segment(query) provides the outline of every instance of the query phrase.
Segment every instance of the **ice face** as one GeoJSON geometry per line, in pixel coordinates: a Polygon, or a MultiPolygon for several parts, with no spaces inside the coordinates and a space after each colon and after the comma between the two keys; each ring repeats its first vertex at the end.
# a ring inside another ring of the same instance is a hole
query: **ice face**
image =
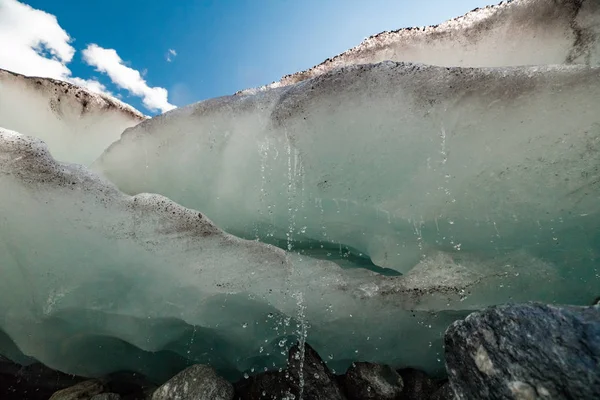
{"type": "MultiPolygon", "coordinates": [[[[600,144],[598,42],[597,1],[514,0],[425,30],[405,30],[373,36],[360,46],[309,71],[291,76],[254,96],[238,95],[203,102],[148,120],[127,131],[93,166],[117,187],[80,166],[55,162],[43,142],[0,128],[0,353],[22,363],[38,360],[68,373],[93,376],[121,370],[139,371],[161,381],[191,363],[208,363],[230,378],[283,365],[288,346],[307,337],[332,368],[341,371],[356,359],[439,372],[443,368],[441,334],[452,321],[489,304],[534,300],[586,304],[598,295],[600,144]],[[583,65],[503,68],[449,68],[394,62],[366,65],[388,58],[444,65],[491,66],[558,63],[583,65]]],[[[135,125],[143,116],[109,99],[76,91],[61,82],[22,77],[0,70],[0,124],[44,139],[56,159],[87,164],[115,139],[122,128],[135,125]]]]}
{"type": "Polygon", "coordinates": [[[53,154],[58,160],[89,165],[113,142],[117,140],[124,129],[131,127],[147,118],[131,107],[113,98],[92,93],[84,89],[68,83],[46,78],[27,77],[0,69],[0,126],[43,139],[47,143],[53,154]]]}
{"type": "Polygon", "coordinates": [[[439,251],[513,252],[523,248],[540,255],[560,248],[566,239],[558,232],[596,224],[600,206],[598,189],[600,130],[596,100],[600,96],[600,69],[581,66],[532,67],[484,69],[445,68],[389,62],[376,65],[350,66],[292,86],[263,92],[255,96],[233,96],[198,103],[145,122],[125,132],[100,158],[94,167],[126,193],[158,192],[181,204],[202,211],[225,231],[250,239],[255,238],[287,248],[319,250],[322,246],[332,252],[371,259],[376,265],[406,273],[426,255],[439,251]]]}
{"type": "Polygon", "coordinates": [[[561,64],[575,64],[598,65],[600,61],[600,5],[597,0],[513,0],[503,2],[498,5],[475,9],[463,16],[452,19],[437,26],[408,28],[373,35],[354,48],[337,55],[310,69],[285,76],[281,80],[257,89],[249,89],[241,92],[251,93],[265,89],[289,85],[314,77],[343,66],[375,63],[390,60],[453,67],[490,67],[561,64]]]}
{"type": "Polygon", "coordinates": [[[159,380],[168,377],[189,362],[209,363],[230,376],[282,365],[288,347],[307,334],[321,354],[327,354],[330,365],[341,370],[358,358],[400,365],[416,365],[433,372],[442,369],[440,335],[450,322],[472,309],[505,300],[548,300],[590,296],[581,281],[583,274],[566,274],[551,262],[537,258],[524,250],[499,256],[449,252],[431,253],[406,275],[388,277],[360,268],[342,268],[330,261],[318,260],[254,241],[242,240],[225,233],[199,212],[182,207],[161,196],[145,194],[129,197],[82,167],[54,162],[42,141],[0,129],[0,246],[0,300],[3,306],[0,310],[0,354],[9,354],[14,358],[29,356],[61,371],[94,376],[125,369],[139,371],[159,380]],[[15,355],[15,344],[22,353],[15,355]]]}

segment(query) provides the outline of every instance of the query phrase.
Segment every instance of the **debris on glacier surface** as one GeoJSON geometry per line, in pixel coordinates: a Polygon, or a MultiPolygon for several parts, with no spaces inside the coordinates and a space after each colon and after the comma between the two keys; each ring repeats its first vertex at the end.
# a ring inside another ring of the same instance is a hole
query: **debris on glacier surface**
{"type": "MultiPolygon", "coordinates": [[[[220,230],[200,212],[182,207],[159,195],[143,194],[130,197],[81,166],[55,162],[42,141],[3,129],[0,133],[1,242],[0,329],[12,340],[0,342],[6,348],[17,346],[23,354],[62,371],[91,377],[122,370],[135,370],[158,380],[170,377],[183,360],[208,364],[229,376],[283,365],[287,349],[310,332],[311,341],[325,354],[330,354],[329,366],[341,371],[358,357],[398,365],[414,365],[438,373],[444,368],[441,359],[441,333],[451,322],[476,308],[510,298],[521,302],[531,298],[546,300],[574,297],[571,284],[586,274],[565,277],[558,266],[523,252],[496,258],[478,258],[467,253],[439,253],[437,264],[425,261],[404,276],[386,276],[361,268],[342,268],[334,263],[284,251],[271,245],[236,238],[220,230]]],[[[587,296],[581,284],[576,295],[587,296]]]]}
{"type": "Polygon", "coordinates": [[[156,117],[125,131],[120,140],[110,146],[92,167],[129,194],[148,192],[160,193],[185,206],[202,211],[224,231],[249,239],[256,239],[317,257],[368,260],[375,266],[404,273],[437,251],[502,255],[522,249],[537,257],[564,257],[576,244],[569,241],[596,226],[599,207],[600,123],[596,99],[600,98],[600,67],[550,66],[468,69],[388,62],[346,67],[288,87],[274,89],[249,96],[238,95],[205,101],[156,117]]]}
{"type": "Polygon", "coordinates": [[[119,138],[124,129],[132,127],[147,118],[132,107],[112,97],[95,93],[73,84],[48,78],[28,77],[8,71],[0,69],[0,126],[42,139],[47,143],[55,158],[67,162],[89,165],[113,142],[119,138]]]}
{"type": "Polygon", "coordinates": [[[259,88],[247,89],[239,93],[249,94],[261,90],[289,85],[312,78],[337,68],[352,65],[377,63],[384,61],[399,61],[451,67],[489,67],[564,64],[598,65],[600,61],[600,3],[596,0],[511,0],[495,5],[476,9],[464,15],[434,26],[405,28],[394,31],[385,31],[365,39],[362,43],[307,70],[287,75],[280,80],[259,88]]]}

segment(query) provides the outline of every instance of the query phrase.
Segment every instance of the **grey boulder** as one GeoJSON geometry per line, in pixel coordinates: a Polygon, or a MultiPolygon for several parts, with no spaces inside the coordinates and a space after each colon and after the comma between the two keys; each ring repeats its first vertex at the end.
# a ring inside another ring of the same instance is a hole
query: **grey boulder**
{"type": "Polygon", "coordinates": [[[346,395],[349,400],[394,400],[398,398],[402,392],[403,386],[403,381],[400,375],[393,369],[389,366],[367,362],[355,362],[348,370],[343,380],[346,395]]]}
{"type": "Polygon", "coordinates": [[[270,371],[253,376],[236,383],[236,399],[245,400],[285,399],[324,400],[346,400],[338,383],[336,377],[330,370],[318,354],[307,342],[303,346],[296,344],[289,351],[287,369],[280,371],[270,371]]]}
{"type": "Polygon", "coordinates": [[[403,379],[403,391],[400,400],[414,400],[433,399],[436,394],[443,399],[442,392],[438,394],[444,382],[436,380],[431,377],[424,372],[413,368],[405,368],[397,371],[403,379]]]}
{"type": "Polygon", "coordinates": [[[234,390],[232,385],[228,381],[217,375],[213,368],[205,365],[198,364],[189,367],[176,375],[157,389],[152,396],[152,400],[232,400],[234,397],[234,390]]]}
{"type": "Polygon", "coordinates": [[[101,393],[105,390],[105,386],[102,382],[95,380],[89,380],[77,384],[73,386],[63,389],[54,393],[50,398],[50,400],[91,400],[95,396],[101,393]]]}
{"type": "Polygon", "coordinates": [[[458,399],[555,399],[600,399],[600,307],[554,306],[533,303],[529,304],[497,306],[469,315],[465,320],[457,321],[449,327],[445,334],[446,367],[452,387],[458,399]]]}
{"type": "Polygon", "coordinates": [[[93,396],[90,400],[122,400],[122,398],[119,394],[113,393],[104,393],[93,396]]]}

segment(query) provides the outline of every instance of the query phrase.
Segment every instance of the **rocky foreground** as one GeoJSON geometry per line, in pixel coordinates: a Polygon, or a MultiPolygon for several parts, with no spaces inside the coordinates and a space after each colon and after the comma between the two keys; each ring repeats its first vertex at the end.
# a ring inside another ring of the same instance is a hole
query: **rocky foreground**
{"type": "Polygon", "coordinates": [[[193,365],[180,372],[165,383],[151,382],[139,374],[123,372],[92,380],[60,373],[38,364],[20,366],[0,357],[0,398],[4,400],[226,400],[285,399],[347,400],[504,399],[600,399],[600,307],[554,306],[537,303],[491,307],[452,324],[445,333],[445,343],[447,379],[437,379],[413,368],[394,369],[390,366],[366,362],[356,362],[342,375],[334,375],[325,362],[308,343],[295,345],[289,352],[288,365],[284,370],[262,372],[232,384],[218,375],[212,367],[205,365],[193,365]]]}

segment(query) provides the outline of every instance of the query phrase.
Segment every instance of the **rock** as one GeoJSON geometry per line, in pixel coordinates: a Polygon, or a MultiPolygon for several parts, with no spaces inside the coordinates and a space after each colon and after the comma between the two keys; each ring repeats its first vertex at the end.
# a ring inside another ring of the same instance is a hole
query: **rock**
{"type": "Polygon", "coordinates": [[[301,398],[315,400],[346,400],[336,378],[313,348],[309,344],[305,344],[303,349],[297,344],[291,348],[289,352],[287,369],[281,372],[273,371],[262,373],[240,381],[235,384],[236,390],[236,399],[241,400],[276,399],[297,399],[301,398]]]}
{"type": "Polygon", "coordinates": [[[143,375],[137,372],[121,371],[122,372],[112,373],[106,377],[106,381],[107,391],[119,394],[127,400],[149,399],[158,386],[151,382],[143,375]]]}
{"type": "Polygon", "coordinates": [[[288,360],[288,370],[291,377],[299,396],[306,399],[321,400],[336,400],[345,398],[335,376],[329,369],[315,350],[306,342],[303,349],[297,344],[290,349],[288,360]]]}
{"type": "Polygon", "coordinates": [[[393,369],[389,366],[366,362],[355,362],[348,370],[344,379],[344,387],[346,395],[349,400],[396,400],[400,395],[403,388],[403,381],[400,375],[393,369]]]}
{"type": "Polygon", "coordinates": [[[454,400],[455,396],[450,384],[447,380],[430,398],[429,396],[429,400],[454,400]]]}
{"type": "Polygon", "coordinates": [[[59,391],[54,393],[50,398],[50,400],[89,400],[96,395],[101,393],[105,390],[105,386],[100,381],[96,380],[89,380],[77,384],[68,388],[59,391]]]}
{"type": "Polygon", "coordinates": [[[428,399],[442,387],[443,383],[435,380],[424,372],[413,368],[405,368],[398,371],[404,383],[404,387],[401,398],[403,400],[413,400],[428,399]]]}
{"type": "Polygon", "coordinates": [[[452,387],[458,399],[600,399],[600,307],[551,306],[535,303],[521,305],[509,305],[494,307],[469,315],[465,320],[457,321],[449,327],[445,334],[446,365],[452,387]]]}
{"type": "Polygon", "coordinates": [[[152,396],[152,400],[170,400],[174,399],[183,400],[232,400],[234,397],[234,391],[233,386],[229,382],[217,375],[213,368],[205,365],[198,364],[187,368],[176,375],[156,390],[152,396]]]}
{"type": "Polygon", "coordinates": [[[291,381],[288,371],[277,372],[279,371],[269,371],[239,381],[235,385],[236,400],[283,399],[292,397],[294,388],[291,381]]]}
{"type": "Polygon", "coordinates": [[[94,396],[89,400],[122,400],[122,398],[119,394],[113,393],[104,393],[100,394],[94,396]]]}

